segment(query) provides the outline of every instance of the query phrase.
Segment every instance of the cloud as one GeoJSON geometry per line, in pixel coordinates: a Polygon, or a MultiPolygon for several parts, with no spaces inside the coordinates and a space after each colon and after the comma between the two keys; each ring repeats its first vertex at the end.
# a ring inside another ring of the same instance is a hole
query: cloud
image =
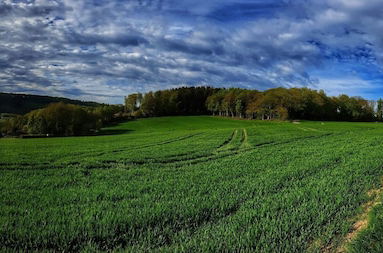
{"type": "Polygon", "coordinates": [[[376,86],[372,83],[362,79],[356,77],[350,78],[343,78],[345,77],[337,79],[329,78],[323,78],[313,87],[317,89],[329,90],[329,95],[336,96],[340,94],[347,94],[351,96],[369,96],[376,90],[376,86]]]}
{"type": "Polygon", "coordinates": [[[367,73],[372,69],[376,72],[380,71],[383,58],[383,40],[379,33],[383,27],[382,15],[383,2],[375,0],[367,1],[347,0],[285,0],[255,1],[214,0],[208,1],[196,0],[108,1],[86,0],[82,1],[68,0],[36,0],[20,1],[4,0],[0,5],[0,90],[19,92],[25,91],[90,99],[106,102],[122,103],[122,96],[131,92],[174,87],[178,85],[212,85],[220,87],[235,86],[260,89],[282,86],[291,87],[295,86],[324,87],[329,93],[352,92],[347,87],[348,82],[354,94],[357,90],[356,80],[339,77],[335,81],[322,72],[320,76],[315,74],[315,70],[337,65],[361,71],[352,78],[371,84],[372,89],[378,86],[382,76],[374,75],[373,81],[367,73]]]}

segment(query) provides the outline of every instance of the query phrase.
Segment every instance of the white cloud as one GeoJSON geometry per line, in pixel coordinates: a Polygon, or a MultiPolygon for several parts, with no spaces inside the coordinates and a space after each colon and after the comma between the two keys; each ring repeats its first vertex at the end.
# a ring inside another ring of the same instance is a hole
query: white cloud
{"type": "MultiPolygon", "coordinates": [[[[172,87],[182,84],[198,84],[202,83],[220,86],[236,85],[261,89],[279,86],[301,86],[334,87],[331,92],[344,91],[354,93],[358,82],[372,83],[361,79],[344,80],[322,79],[318,81],[309,75],[310,69],[322,67],[324,59],[335,57],[339,51],[343,60],[355,61],[361,59],[372,62],[379,68],[383,57],[383,40],[380,34],[383,27],[382,1],[332,0],[284,1],[275,15],[241,18],[241,12],[246,13],[248,7],[241,7],[246,1],[223,0],[201,1],[182,0],[146,1],[105,1],[96,5],[87,0],[81,1],[68,0],[58,1],[41,0],[28,3],[7,0],[0,4],[0,89],[10,91],[10,85],[14,85],[14,91],[29,90],[40,92],[47,90],[55,95],[89,97],[116,102],[118,98],[130,92],[172,87]],[[218,21],[213,16],[230,13],[232,8],[239,12],[236,19],[232,21],[226,16],[218,21]]],[[[265,8],[270,11],[274,5],[266,6],[262,1],[255,1],[252,9],[265,8]]]]}
{"type": "Polygon", "coordinates": [[[323,89],[328,95],[333,96],[337,96],[342,94],[346,94],[352,96],[363,96],[371,94],[376,87],[373,83],[367,81],[357,77],[346,77],[344,78],[341,77],[337,78],[319,78],[319,82],[312,88],[319,89],[323,89]]]}

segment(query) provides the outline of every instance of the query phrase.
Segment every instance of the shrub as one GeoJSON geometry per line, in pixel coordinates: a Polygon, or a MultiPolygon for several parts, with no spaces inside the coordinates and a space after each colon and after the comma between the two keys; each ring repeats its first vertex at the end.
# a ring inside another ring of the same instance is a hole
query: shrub
{"type": "Polygon", "coordinates": [[[97,122],[99,121],[96,115],[90,112],[88,112],[80,106],[68,104],[60,103],[51,104],[43,109],[35,110],[25,115],[27,120],[26,127],[28,134],[48,134],[64,136],[79,135],[86,135],[99,129],[101,125],[97,122]]]}

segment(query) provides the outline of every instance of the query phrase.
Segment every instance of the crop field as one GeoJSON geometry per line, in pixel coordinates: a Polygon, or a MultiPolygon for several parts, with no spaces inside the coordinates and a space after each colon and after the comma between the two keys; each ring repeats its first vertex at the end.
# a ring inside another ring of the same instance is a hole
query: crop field
{"type": "Polygon", "coordinates": [[[49,251],[198,252],[340,252],[347,250],[353,252],[383,252],[383,209],[380,204],[383,172],[383,125],[377,123],[251,121],[202,116],[188,117],[160,117],[127,122],[106,129],[98,136],[33,139],[0,138],[0,251],[49,251]]]}

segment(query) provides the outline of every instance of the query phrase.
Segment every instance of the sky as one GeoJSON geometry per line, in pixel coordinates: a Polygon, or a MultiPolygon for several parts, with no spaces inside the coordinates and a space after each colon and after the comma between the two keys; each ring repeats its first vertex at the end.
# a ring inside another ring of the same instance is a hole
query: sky
{"type": "Polygon", "coordinates": [[[344,94],[372,99],[383,97],[383,0],[152,0],[0,0],[0,92],[24,93],[57,96],[111,103],[123,103],[123,96],[136,92],[145,92],[182,86],[194,86],[207,85],[217,87],[237,87],[261,90],[277,87],[305,87],[324,90],[329,96],[344,94]]]}

